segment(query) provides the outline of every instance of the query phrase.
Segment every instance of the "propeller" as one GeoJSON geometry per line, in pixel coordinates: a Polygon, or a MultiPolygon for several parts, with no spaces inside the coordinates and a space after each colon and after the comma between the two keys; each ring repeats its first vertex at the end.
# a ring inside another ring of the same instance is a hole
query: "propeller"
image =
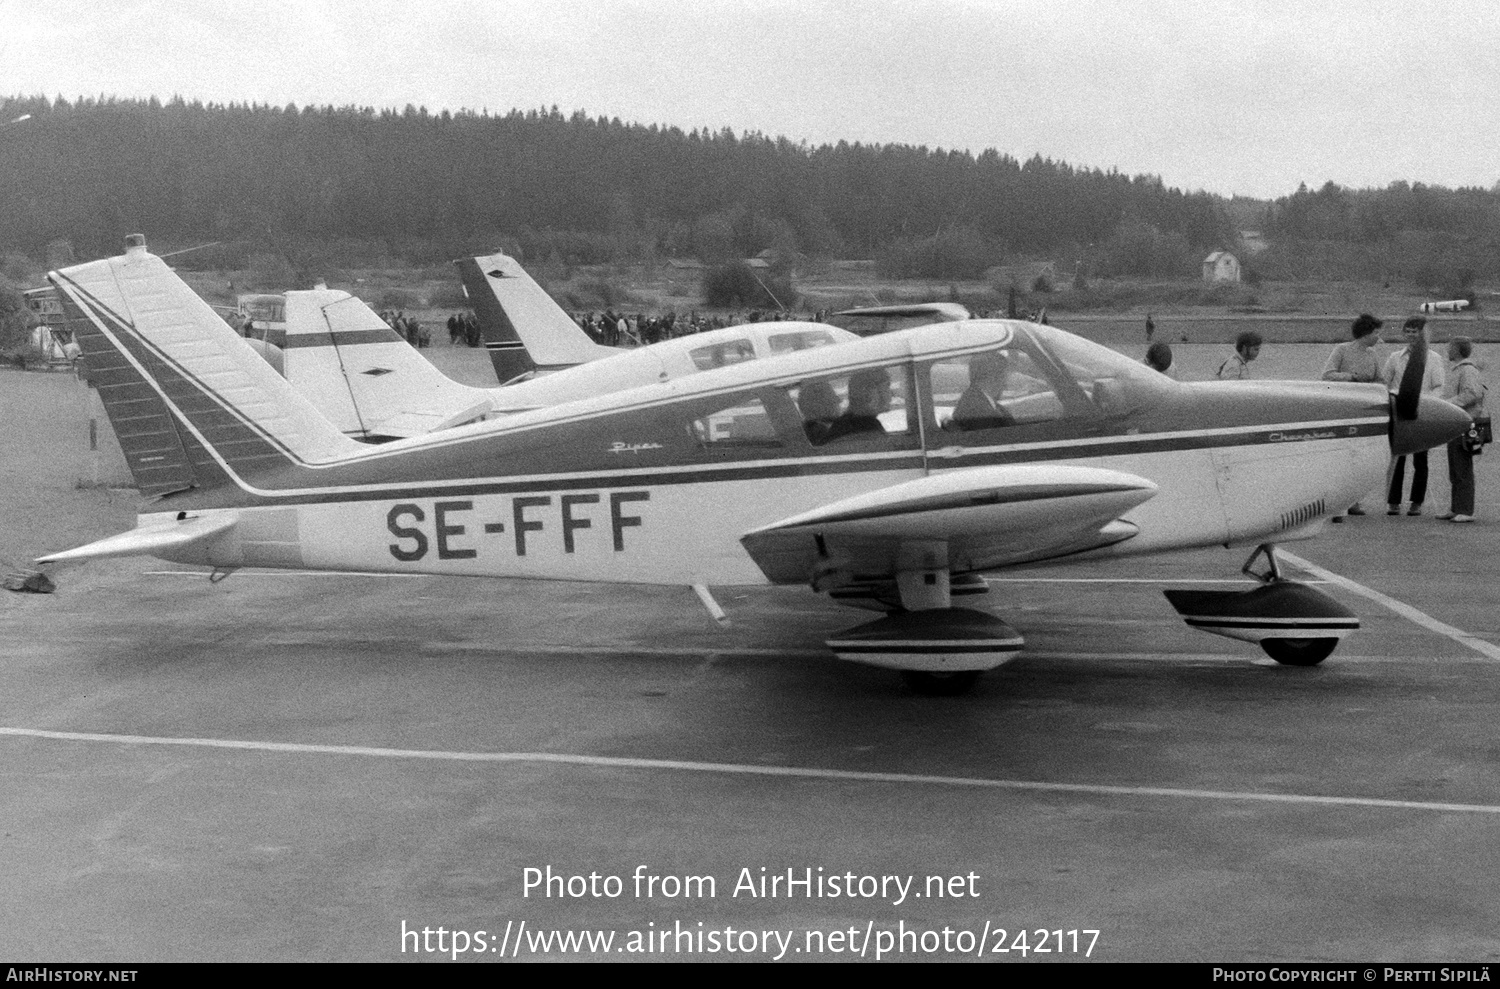
{"type": "Polygon", "coordinates": [[[1419,402],[1425,377],[1426,366],[1429,355],[1429,348],[1425,339],[1419,337],[1409,346],[1407,363],[1397,391],[1395,402],[1395,416],[1397,420],[1410,421],[1417,419],[1419,402]]]}
{"type": "Polygon", "coordinates": [[[1418,337],[1410,346],[1408,360],[1397,391],[1392,401],[1392,415],[1390,431],[1390,444],[1393,455],[1407,455],[1444,444],[1466,432],[1470,422],[1468,414],[1454,405],[1434,396],[1422,394],[1430,352],[1425,338],[1418,337]]]}

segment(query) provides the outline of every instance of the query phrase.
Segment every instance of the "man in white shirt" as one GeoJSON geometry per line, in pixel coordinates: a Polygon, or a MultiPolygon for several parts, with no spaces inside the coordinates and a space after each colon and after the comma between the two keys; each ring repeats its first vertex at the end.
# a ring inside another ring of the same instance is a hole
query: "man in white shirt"
{"type": "MultiPolygon", "coordinates": [[[[1403,323],[1403,334],[1407,343],[1406,347],[1388,358],[1382,370],[1382,379],[1392,394],[1398,393],[1412,353],[1419,347],[1427,349],[1426,319],[1416,315],[1403,323]]],[[[1408,516],[1421,516],[1428,478],[1428,450],[1412,454],[1413,475],[1408,516]]],[[[1420,393],[1441,396],[1445,383],[1443,362],[1440,356],[1427,353],[1420,393]]],[[[1394,459],[1387,499],[1388,515],[1400,515],[1406,456],[1399,456],[1394,459]]]]}

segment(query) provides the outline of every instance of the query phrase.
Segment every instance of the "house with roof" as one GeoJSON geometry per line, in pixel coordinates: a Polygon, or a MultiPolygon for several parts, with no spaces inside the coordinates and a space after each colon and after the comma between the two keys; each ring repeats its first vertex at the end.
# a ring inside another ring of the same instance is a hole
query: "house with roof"
{"type": "Polygon", "coordinates": [[[1202,279],[1206,282],[1239,282],[1241,278],[1240,262],[1234,255],[1226,251],[1215,251],[1202,261],[1202,279]]]}

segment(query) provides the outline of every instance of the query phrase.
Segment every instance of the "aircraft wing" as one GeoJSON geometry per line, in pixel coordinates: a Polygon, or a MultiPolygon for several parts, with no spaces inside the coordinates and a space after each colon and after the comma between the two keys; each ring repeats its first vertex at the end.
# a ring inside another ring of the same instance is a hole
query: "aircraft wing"
{"type": "Polygon", "coordinates": [[[942,568],[963,573],[1058,557],[1121,542],[1139,531],[1122,515],[1155,495],[1158,487],[1147,479],[1113,470],[1062,465],[1003,465],[946,471],[838,501],[749,532],[740,541],[770,580],[781,584],[810,583],[821,589],[842,584],[891,578],[898,570],[942,568]]]}
{"type": "Polygon", "coordinates": [[[143,526],[74,549],[52,554],[37,560],[39,564],[82,561],[101,558],[137,555],[159,555],[168,554],[216,538],[233,527],[238,520],[233,514],[217,514],[212,516],[172,521],[143,526]]]}

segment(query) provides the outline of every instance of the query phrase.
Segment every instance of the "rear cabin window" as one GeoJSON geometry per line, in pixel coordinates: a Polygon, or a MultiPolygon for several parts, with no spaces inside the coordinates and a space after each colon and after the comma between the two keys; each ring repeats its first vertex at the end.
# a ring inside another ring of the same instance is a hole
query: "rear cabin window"
{"type": "Polygon", "coordinates": [[[807,380],[787,392],[798,410],[806,440],[816,447],[840,448],[844,447],[901,449],[915,445],[919,440],[914,418],[910,416],[909,388],[904,367],[866,369],[848,374],[807,380]]]}
{"type": "Polygon", "coordinates": [[[689,355],[696,368],[701,371],[711,370],[755,359],[755,352],[751,341],[746,338],[711,345],[690,350],[689,355]]]}
{"type": "Polygon", "coordinates": [[[831,333],[820,330],[802,331],[770,334],[768,340],[770,353],[774,355],[809,349],[832,344],[834,341],[831,333]]]}
{"type": "Polygon", "coordinates": [[[689,431],[701,450],[722,453],[741,451],[772,451],[784,448],[786,444],[777,433],[775,426],[762,401],[758,398],[743,396],[691,421],[689,431]]]}

